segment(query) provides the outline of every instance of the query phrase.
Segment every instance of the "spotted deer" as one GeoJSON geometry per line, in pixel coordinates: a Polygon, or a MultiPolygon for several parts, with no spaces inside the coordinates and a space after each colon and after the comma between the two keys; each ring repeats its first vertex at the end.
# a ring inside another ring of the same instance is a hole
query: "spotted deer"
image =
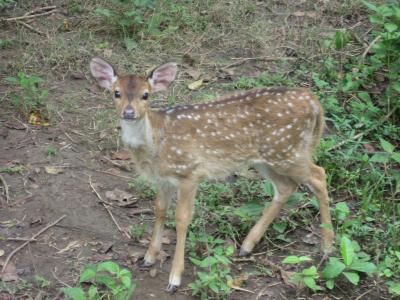
{"type": "Polygon", "coordinates": [[[135,75],[118,75],[111,65],[99,58],[93,58],[90,63],[91,72],[101,86],[112,91],[117,114],[120,119],[122,140],[132,151],[137,171],[156,184],[157,190],[155,202],[155,222],[151,242],[141,265],[146,266],[153,265],[160,250],[166,212],[172,199],[177,196],[176,212],[175,216],[177,236],[176,249],[169,278],[168,291],[175,291],[180,284],[184,266],[184,254],[187,229],[193,215],[195,197],[199,183],[205,179],[223,178],[235,171],[251,166],[262,176],[270,180],[275,191],[271,205],[264,210],[261,217],[248,234],[241,246],[239,255],[248,255],[263,236],[270,224],[291,195],[301,183],[305,185],[315,194],[319,204],[322,226],[322,248],[327,252],[331,250],[334,236],[331,225],[325,171],[313,162],[313,153],[319,142],[324,126],[323,110],[317,98],[307,88],[266,87],[237,93],[223,97],[211,102],[160,109],[152,109],[149,105],[149,94],[166,90],[177,74],[177,65],[173,63],[164,64],[153,71],[148,78],[135,75]]]}

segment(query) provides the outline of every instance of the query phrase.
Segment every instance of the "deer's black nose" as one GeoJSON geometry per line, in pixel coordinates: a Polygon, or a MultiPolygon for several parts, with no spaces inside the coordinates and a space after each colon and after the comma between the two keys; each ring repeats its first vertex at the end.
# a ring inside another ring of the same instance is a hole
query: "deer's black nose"
{"type": "Polygon", "coordinates": [[[123,114],[123,119],[127,120],[131,120],[135,119],[135,112],[132,106],[129,105],[124,109],[123,114]]]}

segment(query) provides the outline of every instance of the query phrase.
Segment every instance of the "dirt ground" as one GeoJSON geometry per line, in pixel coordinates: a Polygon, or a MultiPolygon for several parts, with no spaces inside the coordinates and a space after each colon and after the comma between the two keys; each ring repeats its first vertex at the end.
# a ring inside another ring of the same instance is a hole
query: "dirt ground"
{"type": "MultiPolygon", "coordinates": [[[[33,1],[33,4],[7,12],[8,16],[18,16],[31,9],[51,4],[60,7],[60,11],[29,23],[36,29],[49,33],[50,37],[46,37],[19,24],[4,24],[0,38],[14,39],[18,42],[0,51],[1,77],[14,75],[19,70],[39,74],[46,79],[53,110],[50,126],[33,126],[5,101],[13,87],[2,80],[0,87],[1,108],[0,113],[0,168],[23,166],[22,172],[14,174],[2,172],[3,186],[8,185],[9,203],[3,192],[0,210],[0,251],[4,252],[0,258],[2,264],[11,252],[23,243],[12,238],[29,238],[65,214],[61,221],[41,234],[11,258],[9,265],[16,268],[15,274],[20,283],[10,282],[0,290],[0,299],[64,299],[59,288],[75,284],[78,277],[84,266],[107,260],[111,260],[131,270],[137,287],[133,299],[195,299],[186,285],[195,279],[196,268],[187,260],[181,289],[173,296],[165,292],[175,241],[174,233],[170,235],[164,246],[165,254],[161,263],[156,264],[155,271],[141,270],[136,262],[146,251],[146,238],[150,237],[151,225],[140,242],[134,241],[119,231],[106,208],[101,204],[94,190],[104,199],[106,192],[118,189],[132,193],[137,201],[128,208],[117,205],[107,206],[122,230],[139,223],[153,224],[154,214],[145,209],[153,209],[153,203],[127,187],[135,176],[134,167],[126,157],[116,157],[122,150],[118,137],[119,132],[109,96],[93,86],[93,81],[89,74],[88,62],[91,56],[107,53],[102,50],[85,49],[86,43],[84,39],[61,52],[66,61],[60,61],[57,55],[57,47],[69,46],[77,36],[72,32],[59,30],[58,26],[67,18],[75,25],[74,17],[63,13],[67,1],[33,1]],[[52,282],[48,288],[39,287],[34,277],[38,275],[52,282]],[[48,46],[52,53],[46,53],[47,42],[49,38],[54,40],[48,46]],[[49,147],[56,149],[56,155],[49,155],[49,147]],[[41,66],[43,58],[49,59],[41,66]]],[[[272,270],[270,276],[251,276],[242,286],[243,290],[234,290],[229,299],[354,299],[368,289],[368,284],[328,293],[312,294],[285,284],[280,273],[270,264],[266,267],[272,270]]],[[[226,60],[236,53],[243,57],[259,54],[273,55],[282,44],[279,30],[267,29],[277,37],[275,48],[256,50],[262,44],[255,44],[248,49],[235,49],[224,55],[223,50],[212,49],[212,60],[226,60]]],[[[278,262],[289,253],[308,254],[320,260],[319,245],[311,246],[299,241],[287,248],[277,248],[273,250],[274,256],[267,258],[273,262],[278,262]]],[[[236,74],[228,72],[213,81],[216,85],[227,80],[232,76],[252,72],[257,75],[271,63],[264,61],[254,70],[255,63],[250,60],[236,74]]],[[[238,276],[257,267],[252,260],[242,262],[236,261],[233,266],[233,273],[238,276]]],[[[128,54],[115,46],[110,60],[117,61],[118,54],[125,57],[122,68],[132,69],[128,54]]],[[[198,48],[199,59],[207,69],[208,43],[215,41],[211,39],[198,48]]],[[[185,86],[175,88],[174,94],[189,102],[198,95],[186,96],[189,92],[185,86]]],[[[152,53],[141,56],[140,60],[148,62],[141,69],[154,65],[152,59],[159,48],[152,53]]],[[[157,58],[157,62],[172,56],[180,57],[186,52],[180,49],[157,58]]],[[[378,299],[379,294],[369,293],[360,299],[378,299]]],[[[303,231],[299,229],[292,233],[294,239],[303,235],[303,231]]],[[[261,254],[254,258],[259,262],[265,261],[266,257],[261,254]]],[[[302,9],[309,9],[309,5],[303,1],[302,9]]],[[[231,69],[237,65],[237,61],[230,61],[231,69]]],[[[291,30],[283,38],[288,38],[294,34],[291,30]]],[[[192,45],[190,41],[185,44],[187,51],[192,45]]],[[[183,74],[177,83],[186,80],[183,74]]],[[[211,85],[211,90],[218,90],[218,86],[211,85]]],[[[297,41],[308,37],[296,36],[297,41]]],[[[274,36],[269,36],[268,41],[274,40],[274,36]]]]}

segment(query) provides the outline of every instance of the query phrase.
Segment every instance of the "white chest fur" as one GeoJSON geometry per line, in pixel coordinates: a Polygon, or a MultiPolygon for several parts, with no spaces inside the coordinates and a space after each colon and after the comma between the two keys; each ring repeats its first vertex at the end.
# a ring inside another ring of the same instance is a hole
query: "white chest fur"
{"type": "Polygon", "coordinates": [[[151,131],[147,129],[147,119],[142,119],[137,121],[129,121],[121,120],[121,137],[124,144],[132,149],[136,149],[142,147],[147,147],[151,148],[152,140],[151,135],[151,131]]]}

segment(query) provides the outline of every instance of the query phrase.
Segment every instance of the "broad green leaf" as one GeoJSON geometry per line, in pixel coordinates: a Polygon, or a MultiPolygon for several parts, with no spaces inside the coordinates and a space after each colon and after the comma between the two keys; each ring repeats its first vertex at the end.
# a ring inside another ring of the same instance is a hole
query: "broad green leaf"
{"type": "Polygon", "coordinates": [[[318,285],[316,283],[314,278],[310,277],[305,277],[304,280],[304,284],[315,292],[315,291],[322,290],[322,288],[318,285]]]}
{"type": "Polygon", "coordinates": [[[317,270],[315,266],[311,266],[311,267],[305,269],[301,272],[306,276],[315,276],[317,274],[317,270]]]}
{"type": "Polygon", "coordinates": [[[389,155],[388,157],[387,153],[376,153],[368,160],[371,162],[383,163],[387,163],[389,159],[389,155]]]}
{"type": "Polygon", "coordinates": [[[326,283],[326,287],[329,289],[333,289],[334,287],[334,281],[330,279],[331,280],[327,280],[326,283]]]}
{"type": "Polygon", "coordinates": [[[381,146],[384,150],[385,151],[389,153],[393,153],[395,146],[385,140],[381,138],[380,140],[380,144],[381,146]]]}
{"type": "Polygon", "coordinates": [[[390,282],[388,283],[389,287],[389,292],[395,295],[400,296],[400,282],[390,282]]]}
{"type": "Polygon", "coordinates": [[[310,257],[306,256],[300,256],[302,257],[296,256],[288,256],[281,262],[284,264],[298,264],[304,262],[313,260],[310,257]]]}
{"type": "Polygon", "coordinates": [[[345,265],[340,261],[336,258],[330,258],[328,263],[324,268],[322,272],[322,277],[325,279],[333,279],[337,277],[342,273],[345,268],[345,265]]]}
{"type": "Polygon", "coordinates": [[[358,97],[366,102],[370,102],[371,101],[371,97],[370,97],[369,93],[365,92],[359,92],[358,95],[358,97]]]}
{"type": "Polygon", "coordinates": [[[113,274],[115,274],[119,273],[119,268],[118,264],[115,263],[111,261],[106,261],[108,262],[104,262],[100,263],[97,267],[97,270],[98,272],[103,271],[107,271],[113,274]]]}
{"type": "Polygon", "coordinates": [[[392,23],[385,23],[384,26],[387,31],[391,33],[392,32],[396,31],[398,28],[398,26],[396,24],[392,23]]]}
{"type": "Polygon", "coordinates": [[[394,153],[390,156],[398,163],[400,163],[400,153],[396,152],[397,153],[394,153]]]}
{"type": "Polygon", "coordinates": [[[350,214],[350,210],[346,202],[341,202],[337,203],[334,210],[336,215],[337,215],[337,218],[342,221],[350,214]]]}
{"type": "Polygon", "coordinates": [[[348,266],[352,263],[355,257],[354,249],[352,243],[348,237],[347,236],[343,236],[341,239],[341,246],[340,244],[341,254],[345,265],[348,266]]]}
{"type": "Polygon", "coordinates": [[[113,13],[111,10],[104,8],[96,8],[95,11],[96,14],[101,15],[108,17],[110,17],[114,14],[113,13]]]}
{"type": "Polygon", "coordinates": [[[83,292],[82,288],[74,287],[70,288],[62,288],[61,290],[65,295],[71,299],[76,300],[86,300],[85,297],[84,290],[83,292]]]}
{"type": "Polygon", "coordinates": [[[340,50],[344,48],[350,40],[350,36],[351,37],[345,30],[337,30],[335,36],[335,46],[337,50],[340,50]]]}
{"type": "Polygon", "coordinates": [[[137,48],[138,45],[137,42],[132,39],[128,38],[125,38],[124,40],[126,49],[129,51],[133,50],[133,49],[137,48]]]}
{"type": "Polygon", "coordinates": [[[377,269],[375,265],[373,263],[369,262],[355,261],[348,267],[352,270],[354,270],[360,272],[366,273],[370,275],[374,273],[377,269]]]}
{"type": "Polygon", "coordinates": [[[79,281],[80,283],[85,282],[87,282],[96,277],[96,272],[95,267],[91,266],[85,269],[80,276],[79,281]]]}
{"type": "Polygon", "coordinates": [[[273,223],[273,230],[274,228],[277,232],[281,233],[285,233],[284,232],[287,226],[287,223],[285,222],[276,222],[278,223],[273,223]]]}
{"type": "Polygon", "coordinates": [[[343,272],[343,274],[352,284],[357,285],[359,281],[359,275],[357,273],[353,272],[343,272]]]}
{"type": "Polygon", "coordinates": [[[376,6],[373,4],[367,1],[362,1],[365,6],[369,9],[374,11],[377,12],[377,6],[376,6]]]}
{"type": "Polygon", "coordinates": [[[96,283],[101,284],[102,284],[106,285],[109,289],[114,290],[116,288],[117,284],[114,279],[114,278],[108,275],[97,275],[96,278],[96,283]]]}
{"type": "Polygon", "coordinates": [[[99,298],[98,291],[97,287],[95,285],[91,285],[88,290],[88,292],[89,300],[94,300],[99,298]]]}
{"type": "Polygon", "coordinates": [[[228,246],[225,251],[225,253],[228,257],[229,256],[233,255],[234,251],[234,247],[232,246],[228,246]]]}
{"type": "Polygon", "coordinates": [[[132,281],[130,276],[123,276],[119,279],[121,279],[121,281],[125,288],[130,289],[132,286],[132,281]]]}

